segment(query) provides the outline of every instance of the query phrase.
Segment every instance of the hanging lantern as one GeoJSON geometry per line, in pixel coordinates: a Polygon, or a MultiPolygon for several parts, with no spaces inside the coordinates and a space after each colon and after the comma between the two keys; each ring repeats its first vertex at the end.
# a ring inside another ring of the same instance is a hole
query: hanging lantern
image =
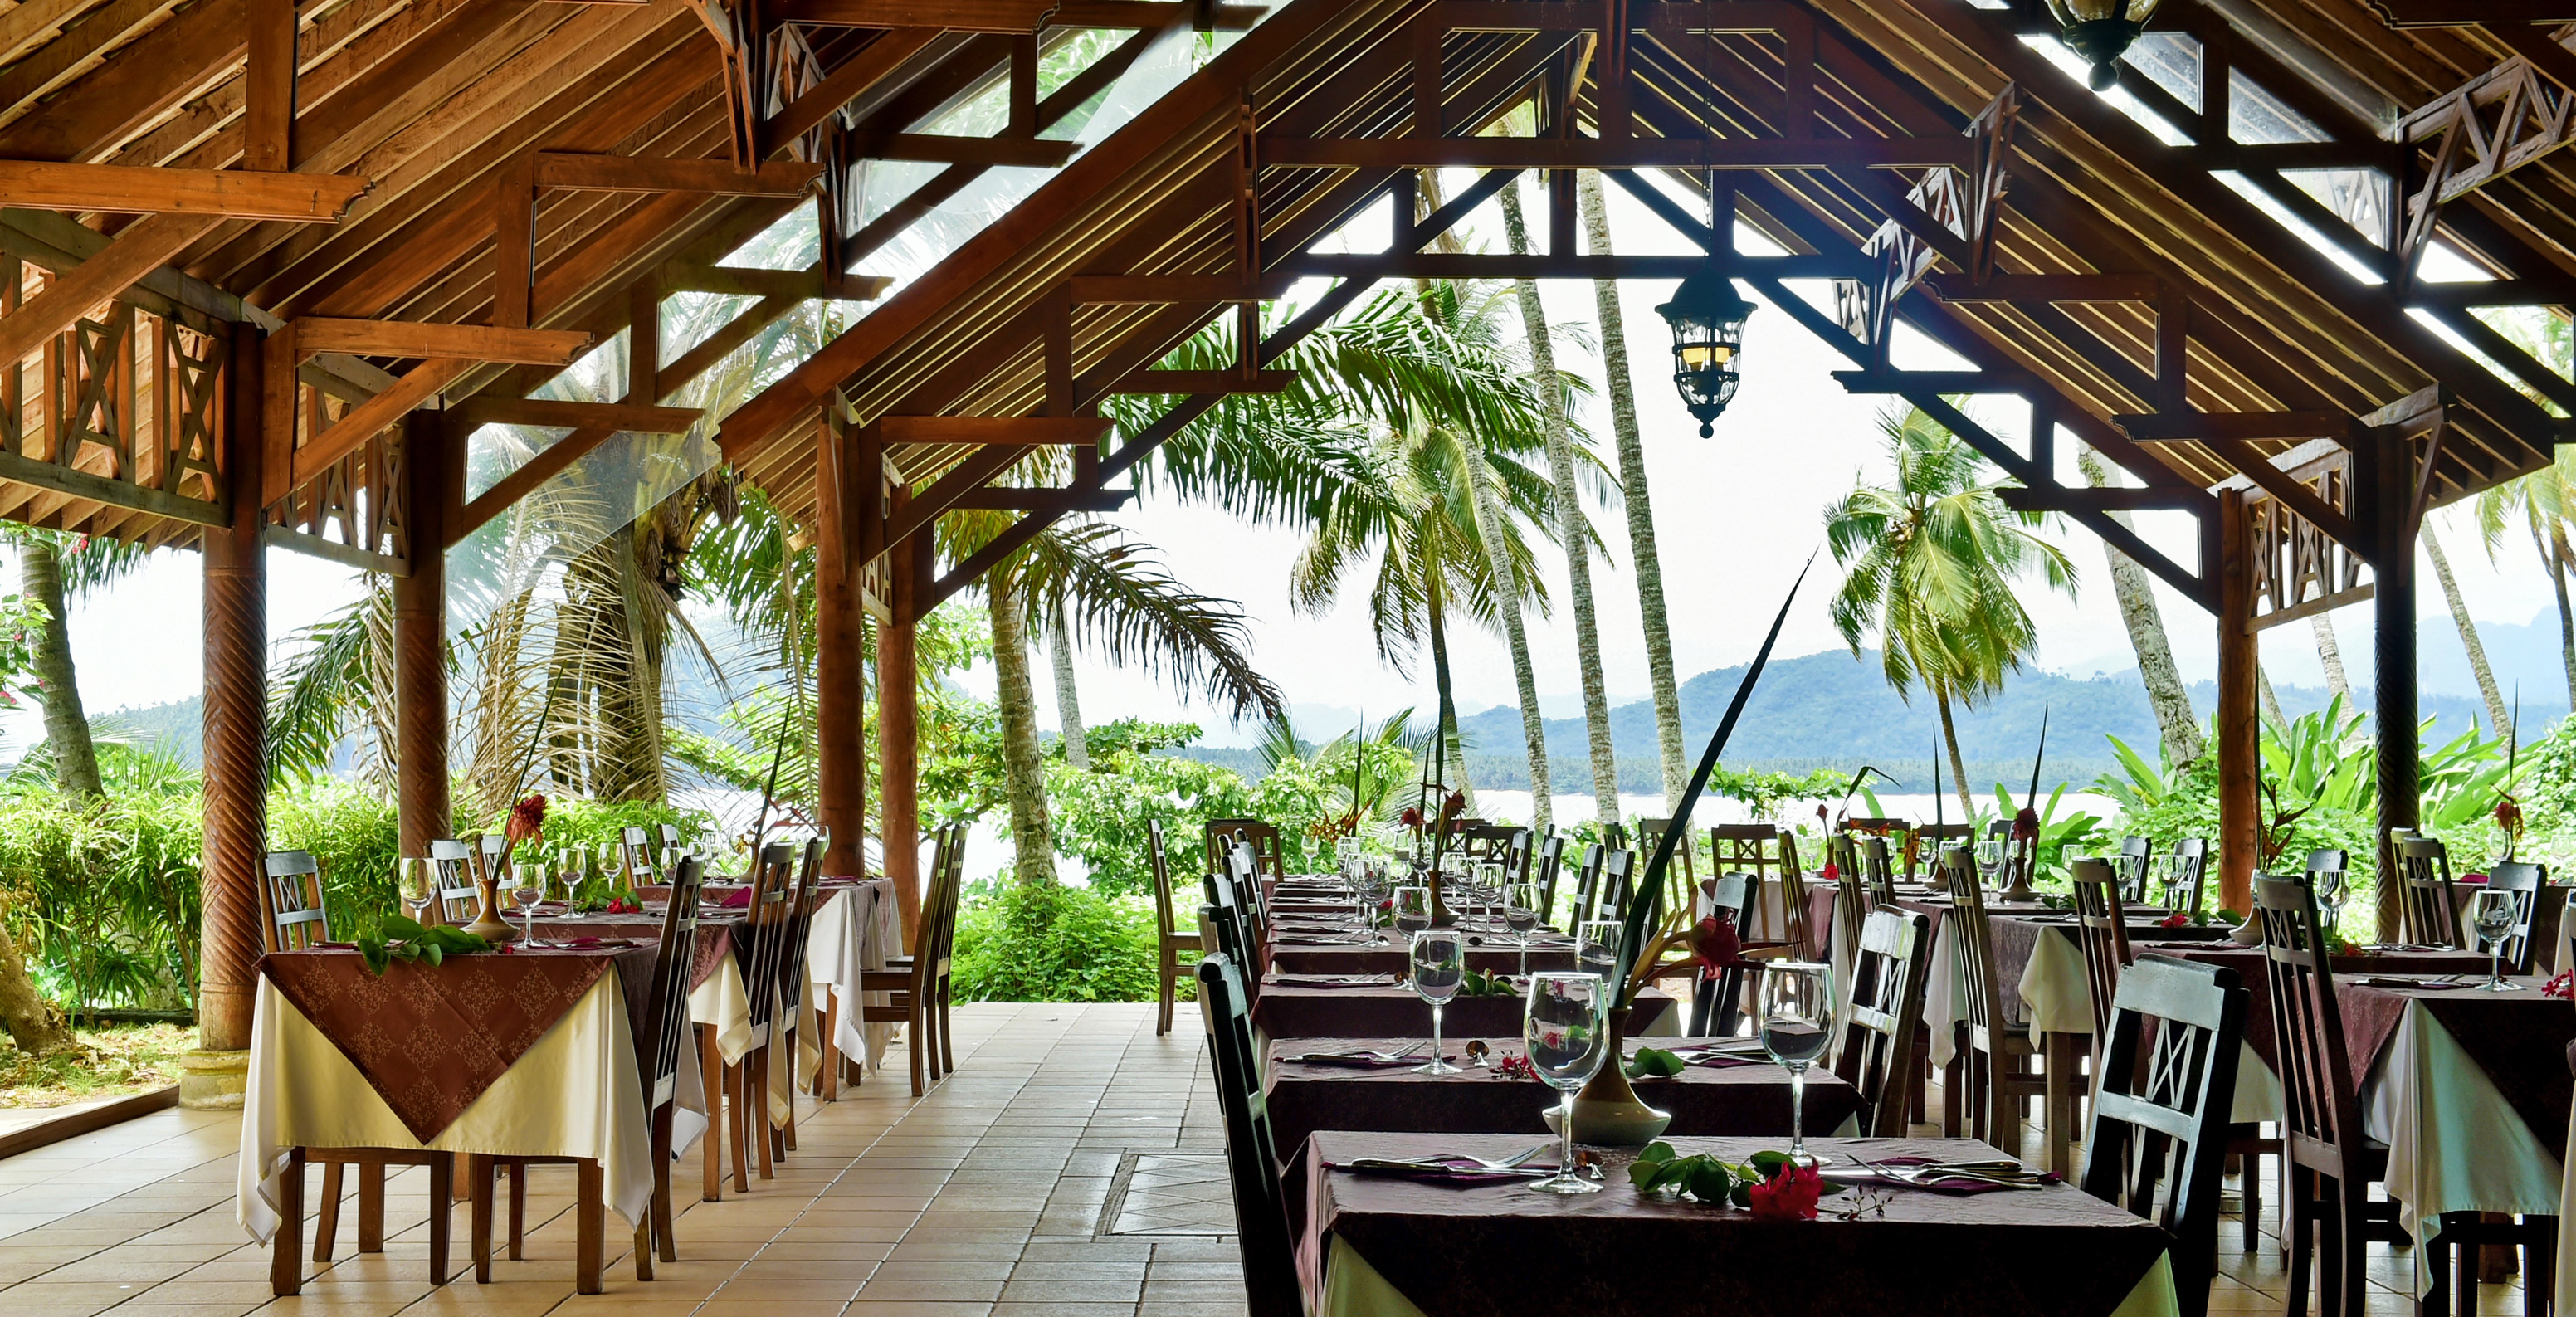
{"type": "Polygon", "coordinates": [[[1712,436],[1714,421],[1730,403],[1739,382],[1738,365],[1744,322],[1756,307],[1736,293],[1732,281],[1713,264],[1689,276],[1680,284],[1671,300],[1655,308],[1672,329],[1675,383],[1690,413],[1701,422],[1700,436],[1712,436]]]}
{"type": "Polygon", "coordinates": [[[2141,33],[2161,0],[2047,0],[2048,7],[2058,22],[2062,43],[2093,66],[2088,82],[2095,91],[2106,91],[2117,82],[2117,61],[2141,33]]]}

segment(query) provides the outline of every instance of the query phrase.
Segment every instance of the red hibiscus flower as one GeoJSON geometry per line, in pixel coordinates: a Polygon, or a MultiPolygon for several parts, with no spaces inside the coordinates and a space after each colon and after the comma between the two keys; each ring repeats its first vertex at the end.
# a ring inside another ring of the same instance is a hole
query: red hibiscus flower
{"type": "Polygon", "coordinates": [[[1417,830],[1423,826],[1424,820],[1420,810],[1415,807],[1406,807],[1399,816],[1399,823],[1403,826],[1417,830]]]}
{"type": "Polygon", "coordinates": [[[1749,1206],[1752,1214],[1756,1219],[1813,1220],[1817,1218],[1822,1186],[1821,1174],[1815,1167],[1783,1165],[1767,1180],[1749,1187],[1749,1206]]]}
{"type": "Polygon", "coordinates": [[[505,836],[512,845],[540,838],[548,803],[546,797],[540,793],[532,793],[513,806],[505,826],[505,836]]]}
{"type": "Polygon", "coordinates": [[[2036,810],[2027,807],[2017,812],[2011,826],[2010,836],[2014,840],[2033,840],[2038,836],[2040,823],[2036,810]]]}
{"type": "Polygon", "coordinates": [[[2545,983],[2542,989],[2544,996],[2565,999],[2576,994],[2576,971],[2563,971],[2545,983]]]}
{"type": "Polygon", "coordinates": [[[1701,966],[1702,979],[1714,980],[1723,968],[1743,964],[1740,936],[1730,920],[1712,915],[1701,920],[1691,936],[1691,946],[1701,966]]]}
{"type": "Polygon", "coordinates": [[[2159,926],[2167,928],[2180,928],[2188,925],[2189,921],[2188,913],[2184,911],[2176,911],[2159,921],[2159,926]]]}

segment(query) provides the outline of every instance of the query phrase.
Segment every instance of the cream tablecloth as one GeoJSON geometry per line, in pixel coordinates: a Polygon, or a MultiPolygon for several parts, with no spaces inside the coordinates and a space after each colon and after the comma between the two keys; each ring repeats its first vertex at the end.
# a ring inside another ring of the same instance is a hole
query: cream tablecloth
{"type": "MultiPolygon", "coordinates": [[[[827,999],[841,1003],[833,1046],[844,1056],[860,1059],[870,1071],[878,1069],[898,1029],[891,1023],[863,1023],[859,1002],[890,1003],[889,993],[860,993],[861,973],[884,969],[900,940],[890,880],[880,878],[837,889],[821,902],[808,924],[807,977],[810,986],[797,1024],[796,1082],[809,1087],[820,1069],[822,1007],[827,999]]],[[[742,940],[736,939],[735,950],[690,994],[691,1021],[715,1028],[718,1052],[727,1066],[738,1064],[750,1049],[748,1004],[739,956],[742,940]]],[[[772,1122],[782,1124],[789,1118],[789,1086],[784,1051],[772,1050],[770,1082],[772,1122]]]]}

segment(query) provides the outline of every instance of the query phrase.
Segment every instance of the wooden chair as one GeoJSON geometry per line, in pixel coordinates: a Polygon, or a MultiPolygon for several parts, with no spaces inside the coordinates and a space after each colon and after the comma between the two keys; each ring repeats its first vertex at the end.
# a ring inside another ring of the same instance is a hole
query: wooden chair
{"type": "Polygon", "coordinates": [[[1270,939],[1270,926],[1261,884],[1257,849],[1248,843],[1238,843],[1227,854],[1218,871],[1228,875],[1234,884],[1243,929],[1250,940],[1246,948],[1252,957],[1237,962],[1266,973],[1268,967],[1267,950],[1270,939]]]}
{"type": "MultiPolygon", "coordinates": [[[[1722,967],[1715,975],[1700,978],[1694,985],[1690,1036],[1732,1036],[1741,1019],[1741,1007],[1750,970],[1744,964],[1722,967]]],[[[1731,922],[1738,930],[1744,926],[1749,884],[1746,874],[1722,874],[1703,884],[1695,913],[1701,918],[1714,917],[1731,922]]]]}
{"type": "Polygon", "coordinates": [[[2208,848],[2206,838],[2186,837],[2178,841],[2169,857],[2162,890],[2158,895],[2164,910],[2199,914],[2203,907],[2208,848]]]}
{"type": "MultiPolygon", "coordinates": [[[[654,1192],[645,1220],[637,1224],[632,1248],[638,1280],[654,1280],[654,1260],[677,1262],[670,1177],[679,1063],[689,1030],[688,1002],[703,878],[700,862],[692,855],[673,865],[661,936],[655,952],[647,1019],[629,1021],[638,1038],[650,1041],[637,1052],[649,1065],[639,1072],[650,1131],[654,1192]]],[[[512,1261],[523,1257],[528,1166],[569,1164],[576,1168],[576,1289],[583,1294],[602,1293],[605,1215],[603,1171],[594,1159],[521,1156],[478,1157],[472,1199],[475,1274],[478,1283],[490,1283],[493,1245],[495,1171],[505,1167],[512,1171],[505,1250],[512,1261]]]]}
{"type": "Polygon", "coordinates": [[[904,1024],[911,1065],[912,1095],[919,1098],[942,1075],[939,1001],[947,968],[942,927],[953,922],[962,857],[964,824],[940,829],[930,872],[931,880],[915,935],[915,954],[892,961],[885,969],[861,972],[861,994],[887,993],[886,1004],[864,1003],[861,1022],[904,1024]]]}
{"type": "MultiPolygon", "coordinates": [[[[1955,1096],[1945,1103],[1945,1135],[1952,1118],[1946,1109],[1964,1106],[1974,1121],[1970,1132],[2017,1158],[2022,1146],[2022,1114],[2026,1101],[2050,1096],[2041,1054],[2028,1029],[2007,1016],[1997,975],[1982,886],[1965,850],[1945,851],[1941,865],[1952,901],[1950,916],[1964,1017],[1958,1025],[1957,1058],[1944,1094],[1966,1093],[1964,1105],[1955,1096]]],[[[2058,1107],[2047,1112],[2051,1168],[2065,1166],[2073,1113],[2071,1076],[2058,1084],[2058,1107]]]]}
{"type": "MultiPolygon", "coordinates": [[[[791,1076],[799,1055],[797,1045],[809,985],[807,972],[810,920],[818,903],[816,897],[824,840],[812,836],[803,845],[788,910],[789,935],[777,970],[775,1021],[771,1043],[783,1049],[791,1076]]],[[[784,1122],[768,1125],[773,1160],[781,1160],[797,1146],[793,1078],[784,1122]]]]}
{"type": "Polygon", "coordinates": [[[1259,819],[1249,818],[1214,819],[1204,825],[1208,869],[1213,870],[1223,862],[1224,855],[1239,843],[1252,844],[1259,872],[1275,878],[1284,876],[1281,836],[1276,826],[1259,819]]]}
{"type": "Polygon", "coordinates": [[[1551,829],[1548,835],[1536,845],[1533,865],[1534,879],[1541,887],[1541,922],[1553,922],[1559,873],[1562,865],[1565,838],[1551,829]]]}
{"type": "Polygon", "coordinates": [[[1198,994],[1206,1022],[1227,1139],[1228,1170],[1238,1219],[1238,1234],[1249,1317],[1302,1317],[1304,1308],[1272,1125],[1267,1115],[1262,1067],[1257,1056],[1244,975],[1234,960],[1222,953],[1205,958],[1197,968],[1198,994]]]}
{"type": "Polygon", "coordinates": [[[643,826],[629,826],[621,829],[617,845],[618,867],[629,887],[648,885],[657,881],[654,849],[650,832],[643,826]]]}
{"type": "Polygon", "coordinates": [[[1749,908],[1754,914],[1754,925],[1746,934],[1794,948],[1798,959],[1820,959],[1806,910],[1804,881],[1797,859],[1794,833],[1770,824],[1713,825],[1707,831],[1712,858],[1711,873],[1742,872],[1752,876],[1754,889],[1749,908]],[[1780,891],[1780,925],[1773,927],[1769,906],[1759,900],[1760,884],[1767,878],[1777,879],[1780,891]]]}
{"type": "Polygon", "coordinates": [[[2403,934],[2410,944],[2452,948],[2464,947],[2458,920],[2457,898],[2444,843],[2437,839],[2392,833],[2391,840],[2403,886],[2400,895],[2403,934]]]}
{"type": "Polygon", "coordinates": [[[486,833],[475,840],[476,861],[480,874],[494,883],[495,890],[506,895],[510,886],[510,875],[505,872],[511,845],[504,834],[486,833]]]}
{"type": "Polygon", "coordinates": [[[1580,853],[1576,871],[1575,901],[1567,932],[1577,932],[1581,923],[1602,917],[1597,913],[1601,872],[1610,847],[1595,843],[1586,845],[1580,853]]]}
{"type": "Polygon", "coordinates": [[[1157,921],[1158,1035],[1170,1032],[1176,1000],[1176,984],[1185,971],[1182,960],[1185,954],[1193,959],[1206,953],[1202,939],[1196,929],[1185,933],[1177,929],[1164,834],[1160,820],[1148,819],[1149,860],[1152,876],[1157,921]]]}
{"type": "Polygon", "coordinates": [[[1506,872],[1506,883],[1520,884],[1529,882],[1537,839],[1532,829],[1515,827],[1503,861],[1506,872]]]}
{"type": "Polygon", "coordinates": [[[1868,1136],[1903,1138],[1908,1132],[1908,1092],[1922,1035],[1921,1019],[1930,953],[1929,918],[1919,913],[1885,909],[1871,913],[1862,925],[1858,952],[1854,958],[1844,1031],[1834,1065],[1834,1072],[1861,1095],[1860,1130],[1868,1136]]]}
{"type": "MultiPolygon", "coordinates": [[[[771,1045],[780,1037],[778,985],[794,929],[796,883],[788,845],[768,844],[754,860],[752,890],[737,952],[743,977],[748,1021],[748,1047],[740,1060],[725,1067],[725,1134],[731,1144],[736,1190],[747,1193],[755,1164],[760,1179],[774,1178],[769,1112],[771,1045]]],[[[631,828],[627,833],[641,835],[642,828],[631,828]]]]}
{"type": "Polygon", "coordinates": [[[1624,919],[1630,902],[1636,895],[1636,852],[1625,848],[1612,848],[1604,855],[1599,879],[1601,918],[1624,919]]]}
{"type": "Polygon", "coordinates": [[[1905,882],[1916,882],[1920,866],[1926,863],[1927,856],[1936,868],[1939,851],[1953,845],[1973,846],[1975,830],[1973,824],[1944,822],[1916,825],[1911,829],[1905,855],[1905,882]]]}
{"type": "Polygon", "coordinates": [[[1858,846],[1861,877],[1870,897],[1872,909],[1893,906],[1897,900],[1890,844],[1885,836],[1867,836],[1860,839],[1858,846]]]}
{"type": "Polygon", "coordinates": [[[2533,968],[2534,950],[2531,935],[2534,918],[2546,879],[2546,869],[2543,865],[2518,861],[2501,861],[2490,867],[2486,885],[2488,891],[2511,891],[2517,898],[2518,912],[2516,924],[2503,949],[2507,972],[2514,975],[2530,974],[2533,968]]]}
{"type": "MultiPolygon", "coordinates": [[[[1695,860],[1691,836],[1686,831],[1677,841],[1667,874],[1667,910],[1677,908],[1677,903],[1696,886],[1695,860]]],[[[1637,820],[1638,843],[1637,852],[1642,862],[1650,862],[1670,824],[1669,819],[1644,817],[1637,820]]]]}
{"type": "Polygon", "coordinates": [[[2249,997],[2232,969],[2149,954],[2120,978],[2109,1028],[2103,1041],[2079,1184],[2087,1193],[2163,1225],[2176,1242],[2172,1255],[2175,1288],[2184,1317],[2204,1315],[2217,1269],[2217,1230],[2233,1099],[2249,997]]]}
{"type": "Polygon", "coordinates": [[[2071,881],[2093,1010],[2095,1054],[2098,1060],[2109,1037],[2117,989],[2122,971],[2132,959],[2128,938],[2123,891],[2133,886],[2126,855],[2120,862],[2098,858],[2077,859],[2071,862],[2071,881]]]}
{"type": "Polygon", "coordinates": [[[1514,837],[1524,831],[1516,826],[1481,823],[1458,829],[1458,845],[1475,863],[1505,863],[1514,837]]]}
{"type": "Polygon", "coordinates": [[[430,911],[439,922],[454,926],[471,924],[478,917],[480,898],[474,879],[474,850],[454,839],[434,839],[428,843],[429,859],[436,872],[437,899],[430,905],[430,911]]]}
{"type": "MultiPolygon", "coordinates": [[[[2147,900],[2147,879],[2153,865],[2153,841],[2149,838],[2138,834],[2123,837],[2114,867],[2120,886],[2119,896],[2123,904],[2144,904],[2147,900]]],[[[2103,1018],[2108,1019],[2106,1006],[2103,1018]]]]}
{"type": "Polygon", "coordinates": [[[1230,873],[1220,870],[1207,875],[1208,904],[1202,908],[1203,921],[1213,932],[1217,950],[1211,954],[1222,957],[1245,972],[1244,991],[1249,1004],[1257,1005],[1265,976],[1257,945],[1253,940],[1241,900],[1240,885],[1230,873]]]}
{"type": "Polygon", "coordinates": [[[267,953],[303,949],[331,940],[320,869],[314,855],[303,851],[269,852],[265,862],[265,881],[261,887],[263,947],[267,953]]]}
{"type": "Polygon", "coordinates": [[[2389,1150],[2363,1132],[2332,973],[2312,891],[2300,882],[2257,875],[2254,892],[2273,1010],[2276,1061],[2284,1095],[2284,1234],[2290,1251],[2288,1311],[2305,1314],[2313,1261],[2322,1317],[2358,1317],[2365,1312],[2364,1244],[2373,1240],[2394,1244],[2411,1242],[2397,1219],[2397,1203],[2368,1201],[2367,1185],[2385,1178],[2389,1150]]]}

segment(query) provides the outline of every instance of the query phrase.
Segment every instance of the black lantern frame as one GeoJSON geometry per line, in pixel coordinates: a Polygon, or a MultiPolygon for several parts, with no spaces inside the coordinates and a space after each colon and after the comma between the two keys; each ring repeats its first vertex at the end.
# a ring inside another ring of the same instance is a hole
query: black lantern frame
{"type": "Polygon", "coordinates": [[[2059,27],[2061,42],[2092,66],[2088,83],[2096,91],[2107,91],[2118,82],[2117,62],[2141,34],[2162,0],[2045,0],[2059,27]]]}
{"type": "Polygon", "coordinates": [[[1673,380],[1690,414],[1700,422],[1700,437],[1712,437],[1714,421],[1730,403],[1738,387],[1743,325],[1756,306],[1741,296],[1719,264],[1714,262],[1684,279],[1671,299],[1655,308],[1672,329],[1673,380]]]}

